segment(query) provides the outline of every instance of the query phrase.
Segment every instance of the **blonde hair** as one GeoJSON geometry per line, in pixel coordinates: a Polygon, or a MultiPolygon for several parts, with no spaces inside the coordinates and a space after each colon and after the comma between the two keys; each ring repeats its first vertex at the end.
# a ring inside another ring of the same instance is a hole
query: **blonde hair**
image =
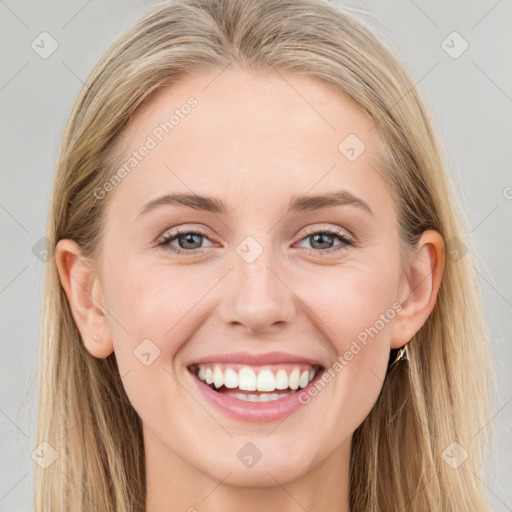
{"type": "MultiPolygon", "coordinates": [[[[489,509],[481,481],[488,430],[479,431],[490,416],[489,381],[492,371],[481,304],[472,267],[473,256],[467,224],[456,201],[433,125],[415,85],[399,58],[368,27],[328,0],[178,0],[157,4],[111,45],[89,76],[74,105],[60,145],[46,233],[53,247],[62,238],[74,239],[88,257],[96,258],[100,250],[105,202],[93,194],[115,170],[116,144],[134,111],[155,90],[193,72],[225,69],[228,65],[256,71],[287,71],[319,78],[354,99],[374,123],[383,145],[382,167],[396,203],[401,241],[412,249],[425,229],[436,229],[448,243],[463,248],[447,258],[436,306],[425,324],[409,343],[410,364],[396,364],[388,373],[376,405],[354,433],[350,465],[350,503],[352,511],[481,511],[489,509]],[[456,470],[444,461],[441,453],[455,441],[470,455],[456,470]]],[[[39,398],[37,443],[48,442],[58,453],[57,459],[46,469],[35,466],[35,511],[91,510],[144,511],[146,490],[142,425],[124,390],[114,354],[100,360],[87,353],[72,316],[54,261],[47,265],[40,355],[39,398]]]]}

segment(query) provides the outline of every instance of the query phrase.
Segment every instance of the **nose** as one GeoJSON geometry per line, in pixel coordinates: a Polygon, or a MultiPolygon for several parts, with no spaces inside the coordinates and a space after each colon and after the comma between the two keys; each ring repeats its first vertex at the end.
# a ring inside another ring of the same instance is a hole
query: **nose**
{"type": "Polygon", "coordinates": [[[275,258],[270,257],[270,251],[264,251],[256,260],[249,263],[237,255],[234,259],[235,267],[227,278],[220,308],[221,319],[225,324],[242,326],[252,334],[274,333],[277,329],[281,329],[292,322],[296,315],[296,296],[292,290],[291,284],[286,282],[282,265],[279,265],[275,258]]]}

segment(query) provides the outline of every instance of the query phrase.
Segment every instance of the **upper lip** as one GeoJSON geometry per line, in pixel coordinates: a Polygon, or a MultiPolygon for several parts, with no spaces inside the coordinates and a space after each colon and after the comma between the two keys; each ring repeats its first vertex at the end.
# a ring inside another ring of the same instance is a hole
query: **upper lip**
{"type": "Polygon", "coordinates": [[[207,356],[193,361],[190,366],[211,363],[232,363],[252,365],[260,365],[271,364],[288,363],[307,364],[313,366],[323,366],[321,362],[317,360],[287,353],[274,351],[274,352],[257,353],[241,352],[234,352],[207,356]]]}

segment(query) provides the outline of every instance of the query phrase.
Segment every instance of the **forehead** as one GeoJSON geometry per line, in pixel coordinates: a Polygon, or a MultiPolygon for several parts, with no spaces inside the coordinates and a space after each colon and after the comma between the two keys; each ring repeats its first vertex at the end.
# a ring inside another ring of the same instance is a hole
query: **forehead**
{"type": "MultiPolygon", "coordinates": [[[[115,204],[129,197],[132,206],[141,204],[164,192],[182,192],[222,197],[241,206],[252,196],[252,208],[272,200],[280,201],[294,194],[327,191],[345,185],[350,189],[367,189],[373,183],[382,188],[385,184],[379,177],[379,161],[376,130],[372,130],[372,122],[351,98],[317,78],[281,72],[259,73],[231,69],[187,75],[172,85],[160,88],[146,100],[133,116],[123,136],[118,167],[124,166],[123,180],[117,184],[112,199],[115,204]],[[260,197],[256,191],[267,192],[260,197]]],[[[125,211],[129,203],[123,201],[125,211]]]]}

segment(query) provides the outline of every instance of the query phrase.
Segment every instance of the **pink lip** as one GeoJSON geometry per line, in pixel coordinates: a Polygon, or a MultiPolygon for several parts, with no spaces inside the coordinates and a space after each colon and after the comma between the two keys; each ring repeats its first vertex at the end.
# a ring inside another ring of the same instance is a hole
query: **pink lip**
{"type": "Polygon", "coordinates": [[[255,423],[260,423],[277,421],[282,420],[307,403],[302,403],[298,398],[303,394],[309,392],[309,388],[315,384],[322,374],[323,370],[316,374],[313,380],[304,388],[286,397],[276,400],[265,402],[250,402],[241,400],[227,396],[212,389],[205,383],[199,379],[192,373],[188,372],[207,401],[226,415],[240,421],[255,423]]]}
{"type": "Polygon", "coordinates": [[[322,366],[322,363],[316,360],[302,357],[282,352],[268,352],[259,354],[244,352],[235,352],[209,356],[196,360],[191,364],[194,365],[212,363],[235,363],[253,365],[259,365],[285,363],[301,363],[313,366],[322,366]]]}

